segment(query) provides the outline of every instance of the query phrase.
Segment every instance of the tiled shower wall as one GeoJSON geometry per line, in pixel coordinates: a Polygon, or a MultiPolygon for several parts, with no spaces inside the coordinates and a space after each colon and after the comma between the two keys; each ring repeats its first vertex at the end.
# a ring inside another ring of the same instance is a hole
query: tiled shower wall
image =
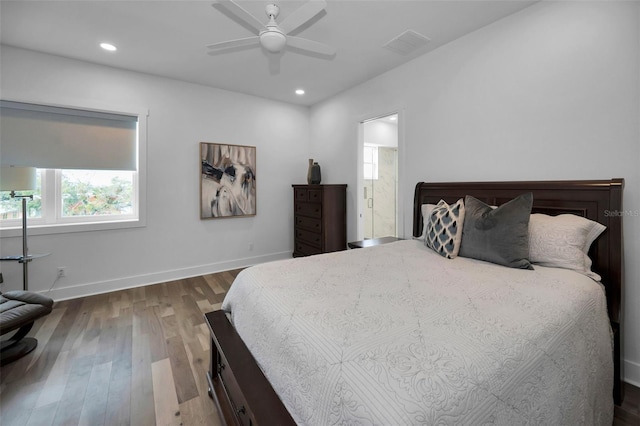
{"type": "Polygon", "coordinates": [[[364,210],[364,238],[378,238],[388,236],[396,236],[396,199],[397,153],[397,148],[378,147],[378,180],[364,180],[367,196],[374,201],[366,201],[364,210]]]}

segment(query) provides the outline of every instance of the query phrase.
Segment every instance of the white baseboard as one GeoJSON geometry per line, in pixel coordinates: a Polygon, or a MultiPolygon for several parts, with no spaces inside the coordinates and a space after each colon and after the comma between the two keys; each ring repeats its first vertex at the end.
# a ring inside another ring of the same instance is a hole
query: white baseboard
{"type": "Polygon", "coordinates": [[[291,251],[283,252],[259,256],[209,264],[186,268],[164,271],[85,284],[54,289],[46,295],[58,301],[82,297],[165,282],[230,270],[283,259],[291,258],[291,251]]]}
{"type": "Polygon", "coordinates": [[[630,361],[624,360],[623,371],[623,380],[628,383],[640,388],[640,364],[630,361]]]}

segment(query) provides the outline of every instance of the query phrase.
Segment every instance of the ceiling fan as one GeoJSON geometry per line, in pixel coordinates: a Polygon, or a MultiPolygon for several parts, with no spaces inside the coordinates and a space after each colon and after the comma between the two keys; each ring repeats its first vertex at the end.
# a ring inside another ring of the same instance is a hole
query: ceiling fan
{"type": "Polygon", "coordinates": [[[309,53],[329,57],[335,55],[336,51],[332,46],[307,39],[288,35],[293,31],[301,27],[321,12],[326,8],[326,0],[310,0],[287,16],[280,24],[276,22],[280,9],[276,4],[268,4],[265,9],[268,19],[267,24],[263,23],[233,0],[218,0],[212,6],[221,7],[240,20],[242,24],[256,34],[255,36],[216,43],[207,46],[210,55],[221,53],[243,47],[254,47],[262,46],[270,53],[279,53],[287,46],[309,53]]]}

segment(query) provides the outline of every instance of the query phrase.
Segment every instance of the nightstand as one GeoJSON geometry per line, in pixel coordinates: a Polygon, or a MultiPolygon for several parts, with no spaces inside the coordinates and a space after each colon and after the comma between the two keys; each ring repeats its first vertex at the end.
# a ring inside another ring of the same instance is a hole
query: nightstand
{"type": "Polygon", "coordinates": [[[402,240],[401,238],[393,237],[384,237],[351,242],[348,243],[348,247],[351,249],[371,247],[374,246],[393,242],[402,240]]]}

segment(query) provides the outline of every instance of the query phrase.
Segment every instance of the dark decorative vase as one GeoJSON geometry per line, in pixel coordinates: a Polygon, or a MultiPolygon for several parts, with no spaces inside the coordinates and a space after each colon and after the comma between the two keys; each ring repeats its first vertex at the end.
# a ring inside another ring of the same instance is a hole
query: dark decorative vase
{"type": "Polygon", "coordinates": [[[314,162],[311,168],[310,180],[310,184],[320,184],[321,182],[321,170],[320,165],[316,162],[314,162]]]}
{"type": "Polygon", "coordinates": [[[311,177],[313,165],[314,163],[313,159],[309,159],[307,178],[307,183],[309,184],[313,183],[311,181],[311,177]]]}

